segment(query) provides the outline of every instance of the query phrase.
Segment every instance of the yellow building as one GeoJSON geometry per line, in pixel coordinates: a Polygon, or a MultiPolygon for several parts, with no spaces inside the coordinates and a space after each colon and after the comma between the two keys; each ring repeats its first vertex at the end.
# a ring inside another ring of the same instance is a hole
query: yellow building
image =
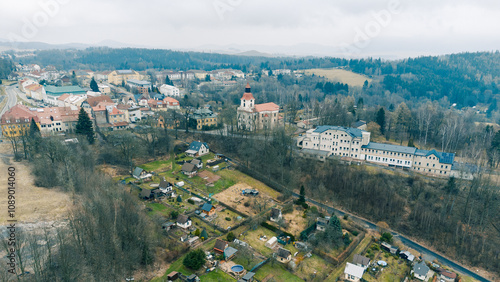
{"type": "Polygon", "coordinates": [[[122,82],[127,83],[127,80],[131,79],[140,80],[141,80],[142,76],[136,71],[132,70],[115,70],[108,74],[108,82],[116,85],[120,85],[122,82]]]}
{"type": "Polygon", "coordinates": [[[5,113],[0,120],[0,124],[2,128],[2,135],[5,137],[16,137],[20,136],[29,131],[32,119],[34,119],[38,127],[40,128],[39,120],[35,113],[34,113],[27,107],[23,105],[16,105],[5,113]]]}
{"type": "Polygon", "coordinates": [[[217,126],[217,114],[213,113],[211,110],[205,109],[199,109],[188,117],[192,120],[196,120],[196,129],[199,130],[203,129],[204,126],[208,127],[213,126],[217,126]]]}

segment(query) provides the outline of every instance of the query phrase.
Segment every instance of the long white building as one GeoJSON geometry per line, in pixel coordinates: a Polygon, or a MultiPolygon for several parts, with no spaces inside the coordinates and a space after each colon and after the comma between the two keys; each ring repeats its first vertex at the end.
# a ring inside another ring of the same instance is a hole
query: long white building
{"type": "Polygon", "coordinates": [[[318,127],[307,131],[304,136],[298,138],[297,143],[298,147],[302,148],[302,153],[310,155],[317,155],[319,159],[323,160],[331,156],[335,156],[374,163],[387,166],[410,169],[416,172],[438,176],[450,176],[454,158],[454,153],[445,153],[434,150],[429,151],[410,147],[388,144],[370,142],[370,132],[357,128],[348,128],[336,126],[318,126],[318,127]]]}

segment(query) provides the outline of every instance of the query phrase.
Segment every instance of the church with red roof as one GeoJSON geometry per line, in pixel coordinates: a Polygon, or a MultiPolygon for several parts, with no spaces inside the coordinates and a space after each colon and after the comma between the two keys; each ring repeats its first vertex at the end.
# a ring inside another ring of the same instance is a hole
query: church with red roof
{"type": "Polygon", "coordinates": [[[244,94],[240,100],[241,101],[240,106],[237,110],[238,125],[238,129],[250,131],[265,129],[272,129],[279,124],[279,106],[274,103],[255,104],[255,99],[252,94],[250,85],[247,83],[244,94]]]}

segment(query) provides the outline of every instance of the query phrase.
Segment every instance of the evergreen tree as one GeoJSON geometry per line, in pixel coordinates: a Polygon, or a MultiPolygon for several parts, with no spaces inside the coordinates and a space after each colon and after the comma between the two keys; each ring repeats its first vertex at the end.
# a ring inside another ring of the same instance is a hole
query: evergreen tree
{"type": "Polygon", "coordinates": [[[208,73],[205,77],[205,81],[211,81],[210,75],[208,73]]]}
{"type": "Polygon", "coordinates": [[[380,108],[378,112],[377,111],[376,120],[377,124],[381,125],[380,126],[380,131],[383,136],[385,133],[385,112],[384,108],[380,108]]]}
{"type": "Polygon", "coordinates": [[[203,229],[203,230],[200,235],[200,237],[203,241],[204,240],[208,239],[208,235],[206,229],[203,229]]]}
{"type": "Polygon", "coordinates": [[[35,137],[39,135],[40,134],[40,130],[34,119],[32,117],[31,121],[29,135],[31,137],[35,137]]]}
{"type": "Polygon", "coordinates": [[[303,185],[302,185],[300,189],[299,205],[300,204],[305,203],[305,189],[303,185]]]}
{"type": "Polygon", "coordinates": [[[99,92],[99,89],[97,83],[94,78],[93,76],[92,79],[90,83],[90,88],[91,88],[93,92],[99,92]]]}
{"type": "Polygon", "coordinates": [[[196,249],[196,250],[189,252],[186,256],[183,261],[183,265],[193,270],[197,270],[202,267],[205,263],[206,261],[206,257],[205,252],[201,249],[196,249]]]}
{"type": "Polygon", "coordinates": [[[172,81],[170,79],[168,75],[167,75],[165,79],[165,84],[173,86],[174,85],[172,81]]]}
{"type": "Polygon", "coordinates": [[[413,138],[410,138],[408,141],[408,147],[415,147],[413,138]]]}
{"type": "Polygon", "coordinates": [[[83,108],[81,108],[79,114],[77,123],[76,128],[76,132],[74,133],[84,135],[88,138],[87,139],[90,144],[93,144],[95,140],[95,137],[93,129],[92,122],[90,118],[83,108]]]}
{"type": "Polygon", "coordinates": [[[182,197],[179,195],[178,194],[177,201],[178,202],[182,202],[182,197]]]}
{"type": "Polygon", "coordinates": [[[72,72],[71,81],[72,85],[78,85],[78,79],[77,79],[75,71],[72,72]]]}

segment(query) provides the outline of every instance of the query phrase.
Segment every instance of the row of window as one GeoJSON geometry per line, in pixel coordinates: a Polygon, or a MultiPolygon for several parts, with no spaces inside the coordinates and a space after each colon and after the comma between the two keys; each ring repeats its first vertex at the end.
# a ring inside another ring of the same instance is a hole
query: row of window
{"type": "Polygon", "coordinates": [[[407,154],[392,152],[384,151],[380,151],[372,149],[362,149],[362,150],[367,152],[370,153],[382,154],[404,157],[408,157],[408,158],[412,156],[411,154],[407,154]]]}
{"type": "MultiPolygon", "coordinates": [[[[423,173],[424,172],[429,172],[429,173],[433,172],[431,169],[426,169],[422,168],[423,173]]],[[[447,174],[447,172],[445,171],[439,170],[439,174],[447,174]]],[[[414,170],[416,170],[420,171],[421,169],[420,167],[413,167],[414,170]]],[[[437,170],[434,170],[434,173],[438,174],[437,173],[437,170]]]]}
{"type": "Polygon", "coordinates": [[[410,161],[406,161],[394,159],[390,159],[381,157],[367,156],[367,160],[371,160],[387,162],[396,162],[396,164],[406,165],[410,165],[411,162],[410,161]]]}

